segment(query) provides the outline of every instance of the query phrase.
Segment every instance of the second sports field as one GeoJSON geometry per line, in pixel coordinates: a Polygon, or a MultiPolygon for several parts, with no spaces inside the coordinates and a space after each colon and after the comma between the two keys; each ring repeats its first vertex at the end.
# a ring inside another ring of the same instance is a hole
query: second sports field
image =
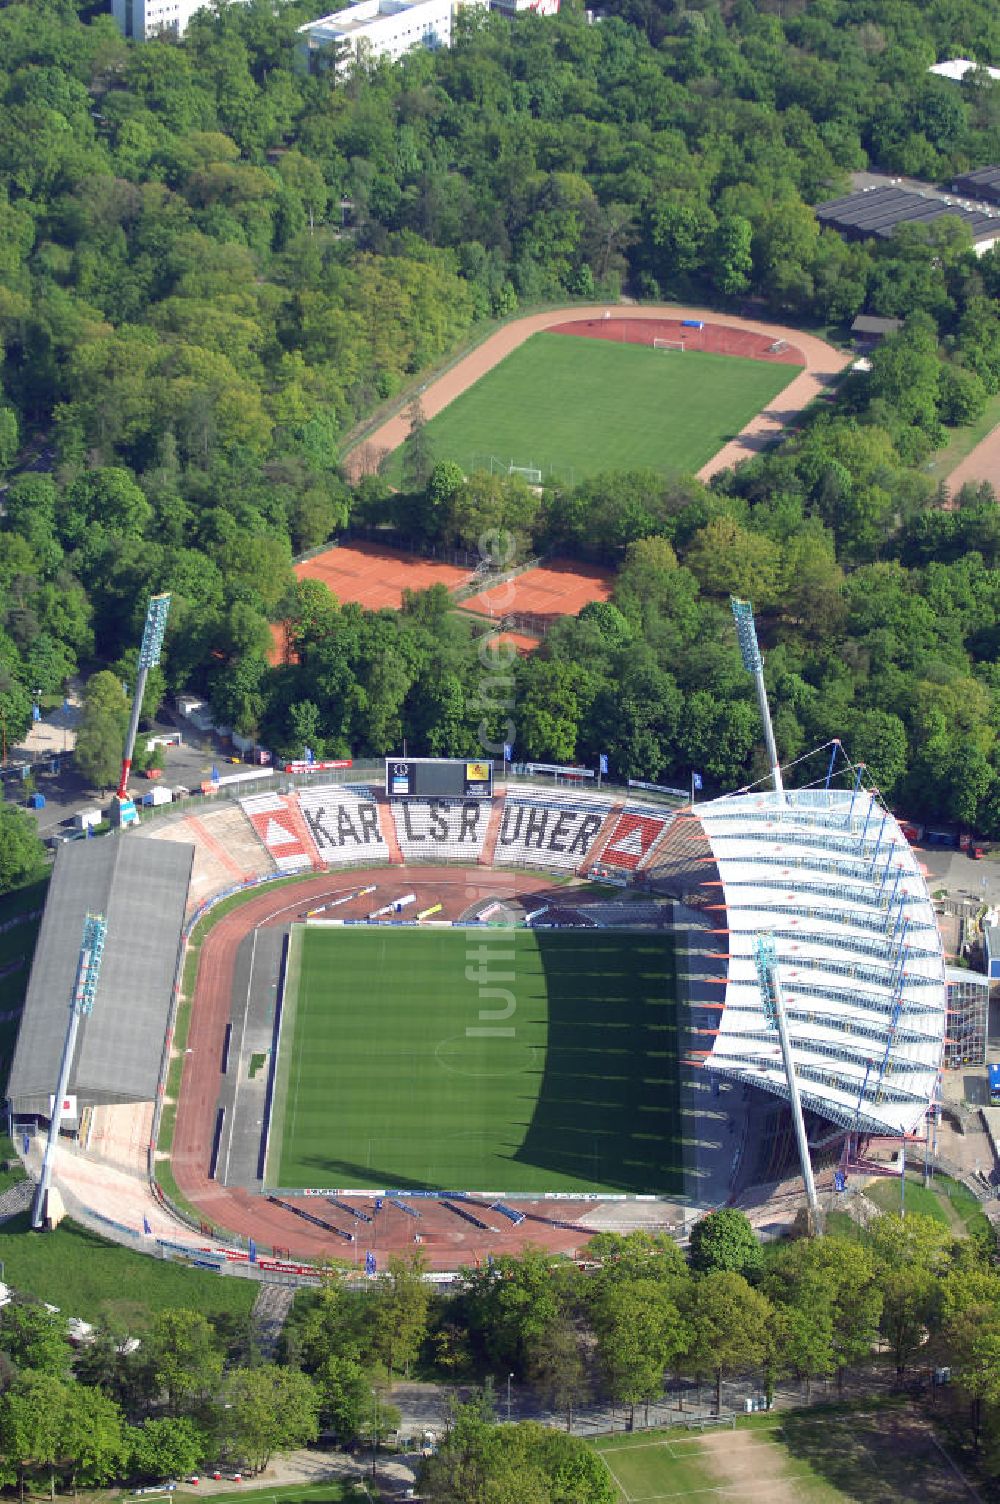
{"type": "Polygon", "coordinates": [[[679,1193],[683,1190],[678,1077],[678,1028],[672,936],[612,931],[515,931],[492,935],[466,930],[295,929],[292,934],[268,1161],[268,1183],[286,1188],[377,1188],[492,1191],[512,1195],[550,1191],[679,1193]]]}
{"type": "MultiPolygon", "coordinates": [[[[799,373],[800,367],[694,351],[656,350],[648,346],[541,333],[526,341],[427,424],[426,431],[435,460],[456,460],[465,470],[506,468],[509,464],[540,469],[544,478],[573,482],[598,472],[651,468],[664,474],[694,473],[731,439],[799,373]]],[[[399,483],[400,451],[390,464],[390,478],[399,483]]]]}

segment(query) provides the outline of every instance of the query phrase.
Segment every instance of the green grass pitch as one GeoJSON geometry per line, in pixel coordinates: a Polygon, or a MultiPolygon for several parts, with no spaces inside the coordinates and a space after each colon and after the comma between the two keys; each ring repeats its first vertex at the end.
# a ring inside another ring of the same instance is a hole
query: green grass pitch
{"type": "MultiPolygon", "coordinates": [[[[427,424],[426,430],[435,460],[454,459],[467,471],[491,467],[491,460],[542,469],[544,479],[554,477],[572,483],[597,472],[649,468],[665,473],[694,473],[797,375],[801,367],[692,351],[679,352],[555,334],[537,334],[520,346],[427,424]]],[[[388,471],[395,484],[401,478],[399,450],[388,471]]]]}
{"type": "Polygon", "coordinates": [[[594,1442],[615,1481],[622,1504],[649,1504],[653,1500],[674,1504],[764,1500],[771,1504],[834,1504],[948,1504],[966,1496],[960,1475],[935,1442],[932,1426],[920,1413],[901,1404],[868,1409],[826,1408],[756,1417],[733,1430],[726,1426],[697,1435],[678,1429],[601,1438],[594,1442]]]}
{"type": "Polygon", "coordinates": [[[500,931],[457,929],[325,929],[294,927],[292,931],[268,1154],[267,1184],[287,1189],[335,1187],[494,1191],[514,1195],[545,1191],[622,1191],[678,1194],[683,1190],[673,940],[668,934],[610,931],[500,931]],[[479,975],[483,947],[490,960],[483,995],[479,975]]]}

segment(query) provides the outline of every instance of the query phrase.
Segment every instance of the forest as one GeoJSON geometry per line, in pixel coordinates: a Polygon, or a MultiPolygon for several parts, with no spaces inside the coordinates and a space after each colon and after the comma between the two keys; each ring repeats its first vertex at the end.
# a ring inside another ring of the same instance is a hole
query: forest
{"type": "Polygon", "coordinates": [[[403,1376],[446,1386],[455,1398],[451,1419],[420,1479],[420,1497],[438,1504],[612,1504],[618,1496],[600,1459],[573,1432],[583,1410],[596,1403],[610,1407],[614,1428],[630,1428],[667,1395],[679,1412],[732,1406],[729,1380],[748,1377],[770,1399],[777,1383],[796,1385],[807,1405],[813,1385],[829,1384],[831,1401],[853,1377],[855,1396],[904,1385],[936,1364],[954,1365],[946,1421],[975,1464],[994,1476],[1000,1464],[993,1418],[1000,1399],[1000,1287],[988,1228],[957,1240],[945,1224],[919,1212],[879,1216],[863,1234],[845,1217],[846,1231],[761,1245],[744,1212],[724,1208],[694,1224],[687,1258],[670,1236],[598,1233],[575,1264],[532,1249],[461,1271],[454,1286],[434,1288],[425,1281],[422,1255],[390,1256],[377,1276],[360,1287],[330,1270],[320,1289],[298,1293],[276,1360],[262,1358],[251,1321],[187,1308],[150,1313],[134,1303],[111,1302],[107,1317],[71,1346],[63,1314],[23,1300],[0,1311],[0,1484],[23,1490],[97,1488],[117,1480],[140,1486],[214,1467],[255,1475],[278,1450],[316,1441],[371,1454],[378,1439],[394,1450],[401,1418],[392,1387],[403,1376]],[[502,1425],[496,1376],[508,1376],[554,1420],[502,1425]]]}
{"type": "Polygon", "coordinates": [[[677,782],[697,768],[713,790],[760,775],[757,717],[727,616],[730,591],[755,601],[783,760],[837,735],[896,806],[1000,835],[1000,519],[988,487],[946,501],[926,471],[930,456],[1000,394],[1000,253],[976,257],[960,221],[900,229],[890,241],[852,245],[818,226],[811,205],[847,190],[850,172],[869,166],[937,181],[1000,158],[1000,88],[978,69],[961,86],[926,73],[944,55],[1000,61],[1000,19],[987,0],[831,0],[684,4],[610,0],[596,25],[570,0],[556,19],[462,11],[453,49],[358,67],[343,84],[298,68],[294,32],[312,8],[259,0],[200,12],[183,41],[124,42],[108,14],[65,0],[14,1],[0,9],[0,707],[9,743],[29,724],[33,696],[60,695],[68,675],[127,670],[150,592],[174,593],[160,691],[201,690],[228,724],[280,752],[357,755],[478,752],[485,738],[515,739],[518,756],[591,763],[606,751],[613,775],[677,782]],[[399,493],[374,475],[351,487],[340,466],[345,445],[374,407],[415,390],[423,374],[521,308],[624,293],[776,315],[841,339],[858,310],[902,318],[905,325],[779,448],[704,486],[687,477],[616,473],[538,495],[512,480],[461,473],[447,455],[429,453],[416,414],[399,493]],[[600,560],[618,570],[613,599],[557,625],[533,656],[500,666],[436,592],[406,600],[402,611],[367,612],[294,582],[292,558],[355,529],[428,547],[479,547],[484,529],[501,530],[511,559],[542,553],[600,560]],[[271,623],[289,621],[299,663],[271,666],[271,623]],[[501,706],[483,683],[498,674],[510,681],[501,706]]]}

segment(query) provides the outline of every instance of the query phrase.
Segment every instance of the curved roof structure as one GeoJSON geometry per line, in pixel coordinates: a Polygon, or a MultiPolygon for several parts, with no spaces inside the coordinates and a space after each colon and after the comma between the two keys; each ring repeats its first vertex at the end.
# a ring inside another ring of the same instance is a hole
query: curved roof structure
{"type": "Polygon", "coordinates": [[[760,935],[772,936],[802,1105],[844,1126],[868,1132],[901,1134],[916,1129],[933,1099],[944,1043],[946,1012],[945,961],[935,916],[918,863],[893,816],[866,790],[809,790],[728,795],[693,810],[710,844],[723,892],[729,941],[724,1008],[705,1066],[787,1097],[788,1089],[777,1034],[764,1010],[754,956],[755,943],[760,935]]]}

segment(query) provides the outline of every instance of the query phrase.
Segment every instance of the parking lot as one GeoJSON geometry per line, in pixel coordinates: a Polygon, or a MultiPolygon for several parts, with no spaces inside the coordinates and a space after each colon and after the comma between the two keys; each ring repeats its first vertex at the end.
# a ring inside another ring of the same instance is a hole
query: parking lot
{"type": "MultiPolygon", "coordinates": [[[[77,810],[108,806],[112,789],[96,790],[77,772],[71,752],[60,751],[57,739],[50,753],[31,762],[30,769],[37,792],[45,798],[45,807],[34,812],[42,838],[68,828],[77,810]]],[[[210,778],[213,764],[223,771],[227,754],[207,735],[184,727],[182,745],[165,747],[166,763],[159,781],[164,787],[198,789],[203,781],[210,778]]],[[[26,759],[13,752],[0,772],[4,799],[25,806],[25,786],[21,771],[26,759]]],[[[141,774],[134,774],[129,783],[129,791],[137,801],[154,785],[141,774]]],[[[178,728],[164,719],[140,735],[147,737],[174,733],[178,728]]]]}

